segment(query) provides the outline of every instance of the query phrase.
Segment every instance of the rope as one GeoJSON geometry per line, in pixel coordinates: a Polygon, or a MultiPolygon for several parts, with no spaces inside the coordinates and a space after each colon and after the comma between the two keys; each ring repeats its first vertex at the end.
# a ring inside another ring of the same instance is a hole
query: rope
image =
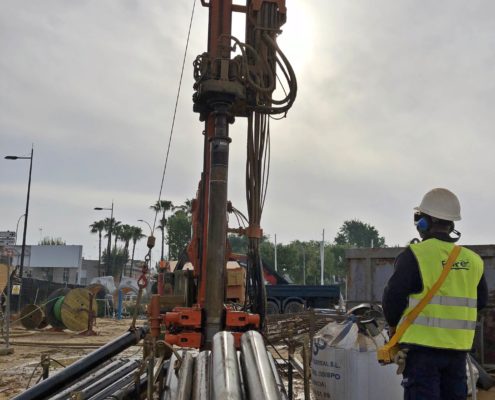
{"type": "MultiPolygon", "coordinates": [[[[186,43],[183,59],[177,94],[175,104],[168,144],[164,166],[162,176],[160,188],[158,199],[158,204],[160,204],[164,183],[165,176],[167,167],[171,144],[174,129],[177,110],[180,94],[183,76],[185,64],[189,42],[191,29],[194,15],[196,0],[193,0],[193,4],[189,26],[186,43]]],[[[159,210],[157,208],[155,215],[152,233],[156,226],[157,219],[159,210]]]]}

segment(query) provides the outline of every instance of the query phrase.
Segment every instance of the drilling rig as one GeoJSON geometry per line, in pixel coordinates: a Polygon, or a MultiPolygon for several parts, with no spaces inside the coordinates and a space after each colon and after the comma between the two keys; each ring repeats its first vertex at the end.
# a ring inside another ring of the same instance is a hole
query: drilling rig
{"type": "MultiPolygon", "coordinates": [[[[209,10],[208,50],[194,60],[194,110],[204,124],[204,142],[203,169],[196,196],[192,203],[193,236],[187,250],[187,257],[194,267],[193,274],[176,275],[169,280],[189,279],[185,286],[194,287],[195,294],[185,301],[185,306],[176,307],[162,318],[156,315],[151,316],[157,330],[158,321],[163,321],[168,329],[164,339],[171,344],[187,347],[211,348],[212,339],[217,332],[225,330],[233,332],[238,347],[243,332],[252,329],[263,329],[266,304],[262,264],[259,251],[260,240],[263,233],[260,223],[265,198],[268,175],[270,122],[273,116],[285,116],[295,100],[297,87],[294,71],[276,41],[286,20],[285,0],[248,0],[245,5],[233,4],[233,0],[202,0],[201,4],[209,10]],[[227,200],[230,140],[229,126],[235,122],[235,118],[247,118],[247,137],[246,184],[247,218],[227,200]],[[249,242],[246,267],[246,293],[244,305],[225,306],[226,262],[233,257],[226,238],[229,231],[246,236],[249,242]],[[232,36],[232,16],[233,12],[245,14],[245,43],[232,36]],[[228,226],[228,213],[236,213],[245,219],[245,226],[236,228],[228,226]],[[273,98],[276,90],[284,94],[279,98],[273,98]]],[[[155,295],[153,311],[160,309],[160,299],[155,295]]],[[[162,286],[166,275],[160,274],[158,285],[162,286]]]]}
{"type": "MultiPolygon", "coordinates": [[[[247,0],[244,5],[234,4],[232,0],[200,0],[209,13],[208,49],[194,60],[194,110],[204,124],[203,137],[204,144],[203,169],[195,198],[192,202],[192,219],[193,233],[185,257],[194,267],[192,271],[181,270],[182,261],[173,273],[160,272],[158,276],[158,294],[152,295],[148,310],[149,325],[136,327],[137,310],[128,332],[16,397],[20,400],[47,399],[158,399],[169,400],[183,399],[284,400],[287,396],[273,359],[265,346],[262,335],[266,308],[266,299],[262,264],[259,247],[262,236],[261,219],[268,179],[270,120],[275,116],[284,117],[296,98],[297,86],[294,71],[275,41],[286,19],[285,0],[247,0]],[[236,118],[247,118],[247,136],[246,185],[247,217],[234,207],[227,197],[230,143],[229,128],[236,118]],[[234,258],[226,237],[231,232],[248,237],[248,252],[244,259],[246,266],[245,298],[243,304],[226,304],[226,263],[234,258]],[[241,41],[232,35],[232,13],[245,14],[245,42],[241,41]],[[122,359],[122,351],[144,339],[142,360],[122,359]],[[228,214],[234,214],[245,223],[235,228],[228,226],[228,214]],[[179,287],[183,295],[176,294],[179,287]]],[[[147,264],[137,283],[140,288],[137,300],[138,306],[146,283],[147,264]]],[[[153,248],[154,237],[150,236],[147,247],[153,248]]]]}

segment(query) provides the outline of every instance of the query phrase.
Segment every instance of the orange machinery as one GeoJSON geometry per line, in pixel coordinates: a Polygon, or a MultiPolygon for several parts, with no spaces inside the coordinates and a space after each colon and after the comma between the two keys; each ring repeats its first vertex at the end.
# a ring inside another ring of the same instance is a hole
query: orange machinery
{"type": "MultiPolygon", "coordinates": [[[[210,348],[214,333],[223,330],[233,331],[239,339],[243,331],[263,328],[265,301],[263,274],[259,250],[259,243],[262,233],[260,222],[266,192],[270,115],[285,115],[295,99],[297,88],[294,72],[275,41],[286,18],[285,0],[247,0],[244,5],[233,4],[233,0],[201,0],[201,4],[209,10],[208,50],[197,57],[194,63],[195,92],[193,96],[194,110],[204,124],[203,138],[204,142],[203,170],[196,196],[192,203],[193,236],[186,253],[195,270],[190,276],[184,275],[195,286],[195,294],[185,307],[179,306],[163,315],[160,309],[160,295],[166,296],[160,288],[160,294],[153,296],[150,307],[150,318],[153,335],[158,336],[163,325],[166,329],[165,341],[184,347],[210,348]],[[230,136],[229,127],[237,117],[246,117],[248,126],[246,176],[247,217],[232,207],[227,197],[230,136]],[[245,286],[246,294],[243,305],[226,306],[226,265],[231,253],[226,239],[228,231],[248,236],[249,246],[245,286]],[[245,14],[246,36],[244,43],[231,35],[233,12],[245,14]],[[276,69],[280,70],[285,81],[285,91],[281,98],[275,99],[273,95],[277,87],[276,69]],[[229,228],[227,216],[228,211],[246,220],[243,227],[229,228]]],[[[164,271],[161,275],[162,280],[167,275],[164,271]]]]}

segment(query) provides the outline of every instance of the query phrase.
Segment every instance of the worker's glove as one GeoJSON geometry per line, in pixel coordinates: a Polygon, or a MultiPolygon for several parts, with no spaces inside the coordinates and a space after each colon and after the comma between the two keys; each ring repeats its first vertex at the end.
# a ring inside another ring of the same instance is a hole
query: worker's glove
{"type": "Polygon", "coordinates": [[[408,348],[404,348],[400,350],[399,350],[397,354],[394,357],[394,361],[398,366],[396,373],[400,376],[404,371],[406,364],[407,354],[409,350],[408,348]]]}

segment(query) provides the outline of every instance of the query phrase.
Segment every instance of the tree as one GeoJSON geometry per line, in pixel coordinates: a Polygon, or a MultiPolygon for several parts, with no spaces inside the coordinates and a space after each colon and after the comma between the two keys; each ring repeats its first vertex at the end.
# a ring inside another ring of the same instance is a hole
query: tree
{"type": "Polygon", "coordinates": [[[130,270],[131,268],[130,274],[132,274],[135,251],[135,247],[137,242],[143,238],[147,236],[143,234],[143,233],[141,228],[136,226],[132,226],[132,235],[131,239],[133,244],[132,253],[131,263],[130,270]]]}
{"type": "Polygon", "coordinates": [[[228,240],[230,244],[232,252],[238,254],[247,254],[248,248],[248,240],[246,236],[241,236],[234,234],[229,234],[228,236],[228,240]]]}
{"type": "Polygon", "coordinates": [[[385,238],[380,236],[377,230],[374,226],[362,222],[357,219],[345,221],[339,230],[334,240],[337,245],[353,247],[385,247],[385,238]]]}
{"type": "Polygon", "coordinates": [[[93,233],[98,233],[99,239],[99,249],[98,268],[98,276],[101,276],[101,266],[102,246],[102,231],[104,230],[105,226],[105,222],[104,220],[95,221],[95,222],[89,226],[91,228],[90,232],[93,233]]]}
{"type": "MultiPolygon", "coordinates": [[[[107,233],[105,235],[106,238],[108,238],[109,243],[108,247],[111,247],[111,234],[113,233],[117,238],[118,236],[117,232],[118,228],[117,228],[121,223],[120,221],[116,221],[115,218],[111,217],[113,218],[105,218],[104,221],[104,229],[107,233]]],[[[109,276],[111,269],[115,268],[115,260],[112,262],[111,258],[106,257],[106,267],[105,274],[109,276]]],[[[107,252],[108,254],[108,250],[107,248],[107,252]]],[[[112,254],[111,250],[110,251],[112,254]]]]}
{"type": "MultiPolygon", "coordinates": [[[[127,224],[123,224],[125,225],[120,225],[119,230],[119,237],[122,242],[124,242],[124,251],[127,255],[127,259],[129,254],[128,248],[129,250],[129,244],[132,238],[133,231],[133,227],[127,224]]],[[[122,274],[125,275],[125,266],[122,271],[122,274]]]]}
{"type": "Polygon", "coordinates": [[[169,255],[170,259],[178,259],[181,253],[191,240],[191,219],[189,214],[181,208],[178,208],[173,215],[168,218],[167,227],[167,243],[169,247],[169,255]]]}
{"type": "Polygon", "coordinates": [[[162,211],[162,217],[159,222],[159,224],[157,228],[161,230],[161,234],[162,238],[161,243],[161,260],[165,259],[164,258],[165,233],[167,223],[166,212],[171,210],[173,208],[173,204],[171,201],[163,200],[159,200],[153,205],[149,207],[157,213],[162,211]]]}
{"type": "Polygon", "coordinates": [[[41,240],[40,240],[38,244],[41,245],[66,245],[66,243],[63,239],[59,237],[55,238],[46,236],[41,240]]]}
{"type": "Polygon", "coordinates": [[[128,261],[129,259],[128,255],[125,250],[121,247],[114,247],[111,252],[109,259],[106,248],[103,252],[103,260],[109,265],[111,260],[112,269],[106,274],[111,274],[114,278],[116,282],[120,282],[121,277],[123,269],[128,261]]]}

